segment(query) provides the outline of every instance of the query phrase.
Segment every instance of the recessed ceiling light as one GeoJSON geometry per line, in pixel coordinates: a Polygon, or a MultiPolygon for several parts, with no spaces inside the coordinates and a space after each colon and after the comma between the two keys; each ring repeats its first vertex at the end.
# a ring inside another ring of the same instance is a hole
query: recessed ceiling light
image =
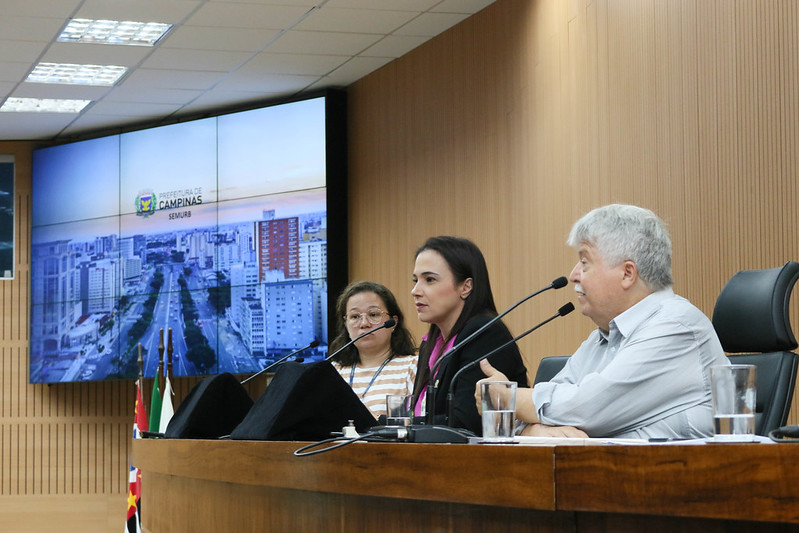
{"type": "Polygon", "coordinates": [[[127,71],[127,67],[110,65],[91,65],[44,63],[39,63],[27,78],[27,82],[39,83],[72,84],[104,86],[113,86],[122,76],[127,71]]]}
{"type": "Polygon", "coordinates": [[[9,97],[0,108],[0,112],[39,112],[62,113],[79,113],[87,105],[92,101],[90,100],[51,99],[23,98],[9,97]]]}
{"type": "Polygon", "coordinates": [[[72,19],[59,36],[57,40],[63,42],[72,42],[142,46],[153,46],[172,26],[171,24],[147,22],[79,19],[72,19]]]}

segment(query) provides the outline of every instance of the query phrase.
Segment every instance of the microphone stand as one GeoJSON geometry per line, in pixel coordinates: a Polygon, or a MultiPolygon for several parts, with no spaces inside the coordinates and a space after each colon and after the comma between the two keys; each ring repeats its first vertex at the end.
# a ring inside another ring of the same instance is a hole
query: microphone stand
{"type": "Polygon", "coordinates": [[[354,339],[353,339],[337,350],[333,353],[327,356],[324,360],[328,361],[341,352],[362,338],[378,331],[381,329],[393,327],[397,322],[392,318],[390,318],[381,325],[360,335],[354,339]]]}
{"type": "Polygon", "coordinates": [[[495,349],[462,367],[456,372],[451,380],[447,396],[447,409],[446,422],[448,425],[453,418],[454,385],[459,376],[467,370],[476,366],[483,360],[506,348],[546,324],[558,317],[567,315],[575,309],[573,303],[569,302],[560,308],[556,314],[550,317],[495,349]]]}
{"type": "Polygon", "coordinates": [[[436,385],[434,384],[435,376],[442,363],[463,346],[517,307],[528,300],[541,293],[551,289],[558,289],[564,287],[568,282],[567,277],[561,276],[545,287],[540,289],[525,297],[498,315],[494,317],[481,327],[451,348],[438,359],[431,369],[426,394],[426,405],[431,407],[427,409],[426,418],[426,423],[430,425],[435,425],[435,409],[436,385]]]}

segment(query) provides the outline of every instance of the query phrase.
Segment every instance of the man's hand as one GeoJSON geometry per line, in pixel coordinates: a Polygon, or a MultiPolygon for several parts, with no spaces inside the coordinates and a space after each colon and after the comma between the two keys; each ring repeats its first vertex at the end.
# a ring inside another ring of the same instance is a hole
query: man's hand
{"type": "Polygon", "coordinates": [[[521,433],[522,436],[533,436],[579,438],[588,438],[587,434],[578,428],[570,426],[549,426],[538,423],[526,426],[521,433]]]}
{"type": "Polygon", "coordinates": [[[496,381],[508,381],[508,378],[503,373],[496,369],[489,363],[487,359],[483,359],[480,363],[481,370],[487,377],[480,380],[476,383],[474,395],[478,412],[480,414],[482,414],[481,389],[481,384],[485,382],[496,381]]]}

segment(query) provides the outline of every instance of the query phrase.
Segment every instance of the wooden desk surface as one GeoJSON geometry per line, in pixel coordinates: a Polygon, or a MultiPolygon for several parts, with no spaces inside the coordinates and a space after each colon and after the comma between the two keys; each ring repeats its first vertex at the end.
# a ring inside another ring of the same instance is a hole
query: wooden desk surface
{"type": "Polygon", "coordinates": [[[535,522],[537,531],[609,531],[679,530],[683,533],[726,531],[731,521],[738,521],[736,531],[799,531],[799,444],[624,445],[550,446],[384,443],[357,443],[311,457],[295,457],[292,453],[304,443],[276,442],[177,440],[136,440],[133,444],[133,463],[143,471],[143,523],[150,532],[246,530],[293,531],[489,531],[522,532],[535,522]]]}
{"type": "Polygon", "coordinates": [[[556,449],[556,474],[557,508],[564,510],[647,514],[799,523],[799,444],[707,444],[702,445],[560,447],[556,449]]]}
{"type": "Polygon", "coordinates": [[[178,440],[135,440],[133,444],[133,464],[143,471],[197,479],[309,491],[475,504],[550,510],[555,510],[554,473],[554,448],[507,445],[470,445],[390,443],[355,443],[324,453],[306,457],[294,457],[293,452],[306,443],[281,442],[178,440]]]}

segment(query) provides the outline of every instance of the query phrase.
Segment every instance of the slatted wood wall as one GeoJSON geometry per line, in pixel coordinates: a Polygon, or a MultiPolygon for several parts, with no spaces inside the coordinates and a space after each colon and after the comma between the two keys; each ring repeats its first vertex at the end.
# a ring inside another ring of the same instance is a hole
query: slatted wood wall
{"type": "MultiPolygon", "coordinates": [[[[350,87],[350,262],[352,279],[377,279],[395,291],[418,339],[424,329],[416,320],[409,293],[414,250],[431,234],[455,234],[472,238],[486,253],[498,306],[502,309],[572,268],[575,254],[563,244],[572,222],[589,209],[610,202],[636,203],[657,211],[670,226],[674,243],[675,289],[709,314],[724,282],[737,270],[778,266],[790,259],[799,260],[797,157],[799,147],[799,6],[792,0],[738,0],[734,2],[698,0],[499,0],[483,11],[350,87]]],[[[47,531],[55,524],[66,530],[118,531],[123,521],[134,391],[132,382],[45,386],[28,384],[27,364],[29,267],[30,143],[0,143],[0,153],[16,156],[17,260],[15,280],[0,283],[0,531],[47,531]]],[[[521,345],[530,369],[542,355],[571,353],[592,325],[576,313],[547,326],[521,345]]],[[[573,298],[570,288],[546,293],[507,317],[510,328],[519,333],[573,298]]],[[[195,381],[176,380],[176,398],[183,398],[195,381]]],[[[799,296],[791,304],[792,323],[799,324],[799,296]]],[[[799,421],[796,404],[790,421],[799,421]]]]}
{"type": "MultiPolygon", "coordinates": [[[[799,258],[799,180],[797,174],[799,143],[799,3],[790,0],[715,2],[703,0],[500,0],[460,25],[350,86],[350,266],[352,279],[372,278],[387,284],[398,296],[418,338],[426,329],[416,321],[410,293],[414,251],[430,235],[455,234],[473,239],[486,254],[498,307],[502,309],[572,268],[577,256],[564,244],[572,223],[591,208],[614,202],[638,204],[656,211],[669,225],[673,239],[675,288],[710,316],[719,290],[737,270],[775,267],[799,258]]],[[[594,324],[575,313],[547,326],[520,344],[532,375],[543,355],[572,353],[594,324]]],[[[506,317],[512,331],[520,333],[574,299],[571,287],[535,298],[506,317]]],[[[790,304],[794,327],[799,331],[799,294],[790,304]]],[[[791,421],[798,421],[795,401],[791,421]]]]}

